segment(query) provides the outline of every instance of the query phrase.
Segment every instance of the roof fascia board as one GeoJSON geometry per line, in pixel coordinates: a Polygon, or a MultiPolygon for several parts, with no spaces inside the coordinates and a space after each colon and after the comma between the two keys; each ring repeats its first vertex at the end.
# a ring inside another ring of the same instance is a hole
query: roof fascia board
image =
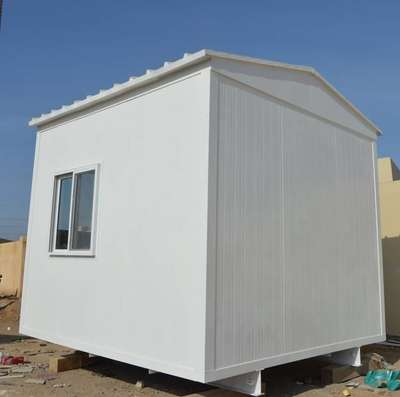
{"type": "Polygon", "coordinates": [[[189,67],[210,59],[211,58],[202,50],[193,54],[187,55],[183,58],[170,64],[165,63],[164,66],[157,70],[148,70],[144,75],[120,84],[115,84],[112,88],[105,90],[101,90],[97,95],[89,96],[82,100],[75,101],[72,105],[68,105],[52,111],[37,118],[33,118],[29,123],[29,126],[39,127],[43,125],[76,112],[80,111],[109,100],[155,82],[171,74],[173,74],[189,67]]]}

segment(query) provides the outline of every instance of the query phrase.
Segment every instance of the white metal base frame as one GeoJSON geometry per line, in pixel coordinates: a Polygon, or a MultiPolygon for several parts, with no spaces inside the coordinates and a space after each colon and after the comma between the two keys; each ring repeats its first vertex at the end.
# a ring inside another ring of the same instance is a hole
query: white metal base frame
{"type": "Polygon", "coordinates": [[[261,374],[261,370],[258,371],[254,371],[240,375],[224,379],[214,382],[210,383],[210,384],[221,388],[239,392],[250,395],[255,396],[260,396],[264,394],[262,389],[261,374]]]}
{"type": "Polygon", "coordinates": [[[361,359],[360,348],[358,347],[341,351],[330,354],[329,357],[331,361],[337,364],[354,366],[355,367],[360,367],[361,365],[361,359]]]}

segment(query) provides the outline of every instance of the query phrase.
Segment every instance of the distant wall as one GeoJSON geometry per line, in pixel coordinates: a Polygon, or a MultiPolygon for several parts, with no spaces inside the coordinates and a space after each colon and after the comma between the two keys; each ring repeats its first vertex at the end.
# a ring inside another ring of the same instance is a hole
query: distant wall
{"type": "Polygon", "coordinates": [[[380,212],[383,264],[384,270],[386,322],[387,334],[396,336],[400,336],[400,307],[398,303],[400,296],[400,179],[400,173],[394,162],[389,158],[383,158],[378,161],[380,199],[380,212]]]}
{"type": "Polygon", "coordinates": [[[21,296],[23,275],[26,244],[26,237],[22,236],[19,240],[0,244],[0,296],[21,296]]]}

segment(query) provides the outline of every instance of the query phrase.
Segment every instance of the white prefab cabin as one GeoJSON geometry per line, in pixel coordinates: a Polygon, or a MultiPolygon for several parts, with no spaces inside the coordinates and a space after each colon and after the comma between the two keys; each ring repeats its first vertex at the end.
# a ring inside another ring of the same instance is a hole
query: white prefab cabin
{"type": "Polygon", "coordinates": [[[135,78],[32,120],[37,132],[22,309],[21,333],[157,371],[201,382],[215,383],[254,394],[260,394],[260,370],[287,362],[335,352],[338,360],[357,364],[360,346],[384,340],[383,292],[376,182],[376,140],[380,130],[312,68],[202,50],[135,78]]]}

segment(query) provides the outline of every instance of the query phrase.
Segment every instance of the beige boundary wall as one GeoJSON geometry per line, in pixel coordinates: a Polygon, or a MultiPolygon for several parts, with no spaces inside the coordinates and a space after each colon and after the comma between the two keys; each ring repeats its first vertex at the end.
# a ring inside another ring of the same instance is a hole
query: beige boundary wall
{"type": "Polygon", "coordinates": [[[22,236],[19,240],[0,244],[0,296],[14,296],[21,297],[22,288],[24,265],[26,245],[26,237],[22,236]]]}
{"type": "Polygon", "coordinates": [[[400,337],[400,172],[396,165],[391,158],[382,158],[378,160],[378,170],[380,201],[380,211],[383,261],[385,289],[386,325],[388,335],[396,336],[400,337]]]}

